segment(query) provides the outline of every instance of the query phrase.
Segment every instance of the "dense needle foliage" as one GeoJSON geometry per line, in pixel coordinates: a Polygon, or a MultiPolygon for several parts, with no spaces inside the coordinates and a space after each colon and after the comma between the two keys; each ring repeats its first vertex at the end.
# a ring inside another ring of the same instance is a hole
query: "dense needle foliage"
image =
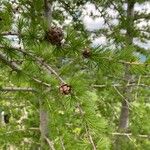
{"type": "Polygon", "coordinates": [[[139,44],[150,42],[150,24],[149,20],[150,16],[149,12],[136,10],[136,6],[142,7],[150,4],[142,0],[130,0],[126,1],[122,0],[94,0],[85,1],[79,0],[50,0],[50,2],[46,0],[16,0],[18,1],[1,0],[0,5],[0,110],[1,114],[0,131],[0,149],[27,149],[35,150],[39,149],[66,150],[109,150],[113,149],[124,150],[148,150],[150,146],[149,136],[150,136],[150,100],[150,49],[139,44]],[[82,20],[88,16],[94,19],[102,17],[103,26],[95,30],[90,30],[84,25],[82,20]],[[120,125],[122,102],[126,103],[130,114],[123,119],[129,120],[128,126],[124,128],[120,125]],[[51,37],[47,40],[46,33],[52,27],[60,27],[63,33],[59,30],[53,31],[55,38],[51,37]],[[105,37],[106,43],[98,46],[93,45],[92,41],[99,37],[105,37]],[[46,3],[50,3],[51,12],[50,16],[49,20],[45,17],[46,3]],[[94,6],[96,13],[87,11],[85,6],[94,6]],[[48,121],[40,118],[42,112],[48,115],[48,121]],[[10,116],[9,123],[5,123],[4,117],[3,113],[10,116]],[[48,133],[43,136],[43,123],[48,133]],[[45,141],[41,140],[45,137],[45,141]]]}

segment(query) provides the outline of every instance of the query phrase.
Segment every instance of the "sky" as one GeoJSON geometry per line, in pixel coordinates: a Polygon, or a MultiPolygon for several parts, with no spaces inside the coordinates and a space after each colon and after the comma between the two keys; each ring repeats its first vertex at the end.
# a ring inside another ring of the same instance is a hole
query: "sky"
{"type": "MultiPolygon", "coordinates": [[[[100,13],[96,9],[94,5],[94,4],[87,3],[85,6],[85,10],[83,12],[84,16],[85,15],[82,19],[86,29],[89,31],[92,31],[100,29],[104,27],[104,19],[100,17],[93,18],[88,16],[92,13],[94,15],[99,15],[100,13]]],[[[140,4],[136,3],[134,9],[136,10],[134,11],[150,13],[150,2],[145,2],[144,4],[140,4]]],[[[97,38],[92,42],[94,46],[102,45],[106,45],[107,41],[106,37],[102,36],[101,36],[97,38]]],[[[139,39],[135,38],[134,38],[133,42],[139,46],[144,48],[146,49],[150,49],[150,40],[145,43],[141,42],[139,39]]],[[[110,15],[114,18],[111,22],[111,24],[117,25],[118,24],[118,20],[116,19],[117,13],[113,8],[111,8],[107,11],[109,15],[110,15]]],[[[140,21],[142,22],[138,23],[138,27],[143,28],[141,27],[147,24],[147,22],[145,21],[140,21]]],[[[127,7],[125,4],[124,6],[125,10],[127,7]]],[[[148,22],[149,26],[150,24],[150,19],[148,22]]]]}
{"type": "MultiPolygon", "coordinates": [[[[96,17],[94,18],[90,17],[91,12],[94,15],[100,16],[100,14],[98,10],[96,9],[94,4],[88,3],[84,5],[83,15],[82,19],[85,27],[88,31],[95,31],[102,28],[106,27],[108,26],[104,25],[104,19],[101,17],[96,17]]],[[[150,13],[150,2],[145,2],[147,3],[141,4],[136,3],[135,6],[135,11],[150,13]]],[[[105,36],[103,35],[102,35],[92,40],[92,46],[95,47],[101,45],[107,45],[107,41],[108,42],[105,36]]],[[[118,24],[118,20],[116,18],[118,14],[116,11],[114,11],[113,7],[112,7],[107,10],[107,13],[113,17],[115,19],[111,20],[111,24],[116,25],[118,24]]],[[[138,38],[134,38],[133,42],[139,46],[144,48],[146,49],[150,49],[150,40],[145,42],[146,43],[141,42],[138,38]]],[[[147,22],[143,21],[141,21],[138,25],[139,28],[143,28],[141,27],[147,24],[147,22]]],[[[11,36],[8,38],[14,39],[14,44],[17,39],[16,37],[11,37],[11,36]]],[[[70,19],[66,20],[67,25],[68,24],[70,23],[70,19]]],[[[127,9],[127,7],[128,6],[124,5],[124,9],[127,9]]],[[[123,33],[126,32],[122,30],[121,32],[123,33]]],[[[148,23],[150,26],[150,19],[148,23]]],[[[101,10],[101,7],[98,8],[101,10]]]]}

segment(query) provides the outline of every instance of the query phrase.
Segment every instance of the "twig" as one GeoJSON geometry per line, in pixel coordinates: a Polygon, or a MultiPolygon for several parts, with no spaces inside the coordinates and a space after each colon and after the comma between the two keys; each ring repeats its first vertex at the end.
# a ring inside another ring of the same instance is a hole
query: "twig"
{"type": "Polygon", "coordinates": [[[50,142],[50,139],[45,136],[46,137],[44,137],[47,142],[48,143],[51,150],[57,150],[54,148],[54,144],[51,140],[50,142]]]}
{"type": "Polygon", "coordinates": [[[4,54],[0,52],[0,60],[2,60],[2,62],[6,64],[11,68],[16,71],[21,71],[20,65],[19,67],[16,63],[9,60],[8,59],[5,55],[6,54],[4,54]]]}
{"type": "Polygon", "coordinates": [[[0,88],[0,91],[5,92],[14,92],[18,91],[29,92],[35,92],[35,89],[34,89],[30,87],[2,87],[4,88],[0,88]]]}
{"type": "MultiPolygon", "coordinates": [[[[89,140],[93,148],[93,150],[96,150],[96,146],[95,145],[92,137],[89,131],[87,123],[85,123],[85,129],[87,134],[89,138],[89,140]]],[[[83,117],[84,113],[84,112],[81,107],[79,103],[78,102],[77,106],[79,109],[79,111],[82,117],[83,117]]]]}
{"type": "Polygon", "coordinates": [[[146,14],[147,13],[140,13],[140,14],[137,12],[135,12],[134,21],[138,20],[139,19],[148,19],[149,21],[150,17],[150,13],[146,14]]]}
{"type": "Polygon", "coordinates": [[[26,75],[30,77],[31,79],[45,86],[50,87],[52,86],[34,77],[33,78],[29,76],[31,75],[29,73],[28,75],[25,71],[24,73],[23,71],[19,65],[14,62],[13,62],[7,58],[4,54],[0,52],[0,60],[2,60],[2,62],[9,66],[12,70],[17,71],[15,72],[21,71],[26,75]]]}
{"type": "Polygon", "coordinates": [[[66,150],[64,144],[64,142],[61,136],[60,139],[62,147],[63,150],[66,150]]]}
{"type": "MultiPolygon", "coordinates": [[[[28,57],[32,58],[33,61],[34,59],[41,68],[49,73],[54,74],[57,78],[57,79],[61,81],[59,82],[65,83],[65,82],[53,68],[45,62],[46,61],[41,58],[36,56],[30,52],[24,51],[26,50],[19,48],[21,47],[17,48],[19,47],[10,47],[10,49],[17,50],[19,52],[23,53],[25,55],[30,56],[28,57]]],[[[6,47],[2,47],[0,48],[4,48],[6,47]]]]}
{"type": "Polygon", "coordinates": [[[15,36],[19,36],[19,34],[14,32],[4,32],[0,33],[0,35],[5,36],[9,36],[10,35],[15,36]]]}
{"type": "MultiPolygon", "coordinates": [[[[135,136],[131,133],[122,133],[114,132],[116,133],[111,133],[112,135],[117,136],[135,136]]],[[[134,135],[141,138],[150,138],[150,135],[144,135],[138,134],[140,135],[134,135]]]]}
{"type": "Polygon", "coordinates": [[[51,87],[51,85],[45,82],[38,79],[34,77],[30,79],[32,79],[32,80],[47,87],[51,87]]]}
{"type": "Polygon", "coordinates": [[[136,62],[131,62],[123,60],[119,60],[117,61],[113,60],[113,58],[106,57],[102,57],[102,58],[115,63],[120,63],[126,65],[140,65],[149,66],[150,64],[150,63],[146,63],[136,62]]]}
{"type": "Polygon", "coordinates": [[[118,89],[114,86],[114,88],[119,95],[123,98],[130,107],[132,107],[132,106],[126,98],[122,95],[118,89]]]}
{"type": "MultiPolygon", "coordinates": [[[[104,84],[102,85],[93,85],[91,86],[95,88],[99,88],[112,87],[122,87],[124,85],[118,84],[104,84]]],[[[145,84],[141,84],[137,83],[139,84],[127,84],[126,87],[134,86],[141,87],[139,86],[144,87],[148,87],[149,89],[150,86],[145,84]]]]}
{"type": "Polygon", "coordinates": [[[0,136],[1,136],[14,133],[15,132],[21,132],[19,131],[24,132],[31,130],[31,131],[34,130],[39,131],[39,128],[29,128],[27,129],[18,129],[6,132],[2,134],[0,134],[0,136]]]}
{"type": "Polygon", "coordinates": [[[96,150],[96,147],[92,137],[86,124],[85,126],[86,132],[89,138],[91,144],[93,148],[93,150],[96,150]]]}
{"type": "Polygon", "coordinates": [[[119,63],[131,65],[140,65],[149,66],[150,64],[150,63],[146,63],[134,62],[130,62],[122,61],[118,61],[119,63]]]}
{"type": "MultiPolygon", "coordinates": [[[[138,90],[139,87],[138,87],[140,84],[141,80],[141,76],[140,74],[138,81],[137,86],[138,84],[137,89],[138,92],[138,90]]],[[[135,100],[137,100],[138,94],[138,93],[137,91],[135,94],[135,100]]]]}

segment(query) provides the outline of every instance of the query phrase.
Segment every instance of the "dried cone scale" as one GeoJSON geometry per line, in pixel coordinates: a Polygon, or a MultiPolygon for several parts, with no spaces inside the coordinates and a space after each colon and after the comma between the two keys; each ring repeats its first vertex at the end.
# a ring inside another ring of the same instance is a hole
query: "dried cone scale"
{"type": "Polygon", "coordinates": [[[71,93],[71,86],[67,84],[62,84],[59,88],[61,94],[63,94],[67,95],[71,93]]]}
{"type": "Polygon", "coordinates": [[[58,27],[53,27],[47,31],[45,37],[47,41],[54,45],[60,46],[61,44],[62,39],[63,41],[64,35],[62,29],[58,27]]]}

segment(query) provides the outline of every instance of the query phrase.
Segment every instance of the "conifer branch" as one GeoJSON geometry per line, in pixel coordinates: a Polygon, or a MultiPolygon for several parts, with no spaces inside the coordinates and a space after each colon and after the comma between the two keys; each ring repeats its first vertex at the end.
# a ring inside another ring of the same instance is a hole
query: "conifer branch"
{"type": "MultiPolygon", "coordinates": [[[[54,74],[57,79],[62,83],[66,83],[65,82],[59,75],[50,65],[46,63],[44,59],[36,56],[30,52],[20,48],[21,47],[10,47],[10,49],[12,49],[22,53],[23,54],[29,56],[32,60],[36,61],[36,63],[44,70],[48,72],[46,73],[53,74],[54,74]]],[[[2,49],[6,48],[1,46],[0,48],[4,48],[2,49]]]]}
{"type": "Polygon", "coordinates": [[[2,36],[10,36],[8,35],[15,36],[19,36],[19,34],[15,32],[3,32],[1,33],[0,34],[2,36]]]}
{"type": "Polygon", "coordinates": [[[111,133],[112,135],[117,136],[133,136],[143,138],[150,138],[150,135],[144,135],[138,134],[140,135],[134,135],[131,133],[122,133],[114,132],[116,133],[111,133]]]}
{"type": "Polygon", "coordinates": [[[145,50],[145,48],[140,47],[137,45],[133,44],[137,52],[141,52],[139,53],[146,55],[150,55],[150,50],[145,50]]]}
{"type": "Polygon", "coordinates": [[[35,92],[35,89],[34,89],[30,87],[2,87],[4,88],[0,88],[0,91],[5,92],[18,92],[16,91],[25,92],[35,92]]]}
{"type": "Polygon", "coordinates": [[[47,87],[51,87],[51,85],[45,82],[34,77],[32,78],[31,79],[37,83],[38,83],[47,87]]]}
{"type": "Polygon", "coordinates": [[[133,107],[132,106],[126,97],[123,95],[121,93],[115,86],[114,88],[118,94],[119,95],[123,98],[123,102],[127,103],[126,104],[126,106],[121,106],[124,108],[128,108],[129,106],[133,107]]]}
{"type": "Polygon", "coordinates": [[[140,15],[137,11],[136,13],[135,11],[134,20],[143,19],[150,19],[150,13],[146,14],[144,13],[140,13],[140,15]]]}
{"type": "Polygon", "coordinates": [[[112,58],[104,57],[102,58],[112,62],[119,63],[126,65],[138,65],[149,66],[150,64],[150,63],[146,63],[136,62],[137,61],[133,62],[126,61],[122,60],[116,61],[112,58]]]}
{"type": "Polygon", "coordinates": [[[0,60],[11,68],[12,70],[17,71],[21,71],[21,69],[16,63],[9,60],[8,59],[6,55],[0,52],[0,60]]]}
{"type": "Polygon", "coordinates": [[[86,123],[85,128],[86,132],[89,138],[89,140],[93,148],[93,150],[97,150],[95,144],[91,135],[87,126],[87,125],[86,123]]]}
{"type": "MultiPolygon", "coordinates": [[[[66,150],[64,143],[63,137],[60,136],[59,138],[61,143],[62,149],[62,150],[66,150]]],[[[60,131],[57,127],[58,134],[60,135],[60,131]]]]}
{"type": "MultiPolygon", "coordinates": [[[[139,76],[137,83],[137,85],[140,85],[141,80],[141,76],[139,76]]],[[[135,100],[137,100],[138,94],[138,92],[136,92],[134,98],[135,96],[135,100]]],[[[138,91],[139,86],[137,86],[136,90],[138,91]]]]}
{"type": "MultiPolygon", "coordinates": [[[[96,150],[96,147],[92,137],[89,131],[87,123],[85,123],[85,128],[87,136],[88,134],[89,140],[93,148],[93,150],[96,150]]],[[[82,117],[83,117],[84,113],[84,112],[81,107],[79,103],[77,103],[77,107],[79,108],[79,111],[82,117]]]]}
{"type": "Polygon", "coordinates": [[[123,19],[124,15],[123,17],[124,13],[123,15],[124,11],[124,9],[116,6],[116,5],[113,1],[109,1],[111,2],[109,3],[113,5],[115,10],[118,11],[119,14],[123,19]]]}
{"type": "Polygon", "coordinates": [[[54,148],[54,144],[51,140],[50,142],[50,139],[45,136],[46,137],[44,137],[47,142],[48,143],[51,150],[57,150],[54,148]]]}
{"type": "Polygon", "coordinates": [[[62,138],[61,136],[60,140],[62,147],[63,150],[66,150],[63,139],[62,138]]]}
{"type": "Polygon", "coordinates": [[[30,77],[30,74],[29,74],[25,72],[24,73],[21,67],[19,65],[12,61],[7,58],[7,56],[4,56],[6,55],[0,52],[0,60],[8,66],[14,71],[18,72],[19,71],[23,72],[23,73],[28,76],[33,80],[36,82],[48,87],[51,87],[51,85],[44,82],[34,77],[30,77]]]}
{"type": "Polygon", "coordinates": [[[0,136],[7,135],[8,134],[12,134],[16,132],[21,132],[34,131],[39,131],[39,128],[28,128],[26,129],[19,129],[10,131],[0,134],[0,136]]]}
{"type": "MultiPolygon", "coordinates": [[[[108,84],[105,84],[101,85],[93,85],[91,86],[95,88],[99,88],[112,87],[123,87],[124,85],[118,84],[110,84],[106,85],[108,84]]],[[[129,84],[125,85],[126,86],[128,87],[133,86],[138,86],[143,87],[150,88],[150,86],[145,84],[129,84]]]]}
{"type": "MultiPolygon", "coordinates": [[[[104,7],[101,11],[97,4],[94,0],[92,0],[92,2],[95,6],[95,7],[98,11],[99,12],[101,17],[105,20],[105,24],[109,27],[110,31],[113,31],[112,26],[106,19],[106,17],[104,13],[105,8],[104,7]]],[[[116,34],[115,31],[114,34],[116,34]]]]}
{"type": "Polygon", "coordinates": [[[117,61],[120,63],[130,65],[138,65],[149,66],[150,64],[150,63],[146,63],[134,62],[121,61],[117,61]]]}

